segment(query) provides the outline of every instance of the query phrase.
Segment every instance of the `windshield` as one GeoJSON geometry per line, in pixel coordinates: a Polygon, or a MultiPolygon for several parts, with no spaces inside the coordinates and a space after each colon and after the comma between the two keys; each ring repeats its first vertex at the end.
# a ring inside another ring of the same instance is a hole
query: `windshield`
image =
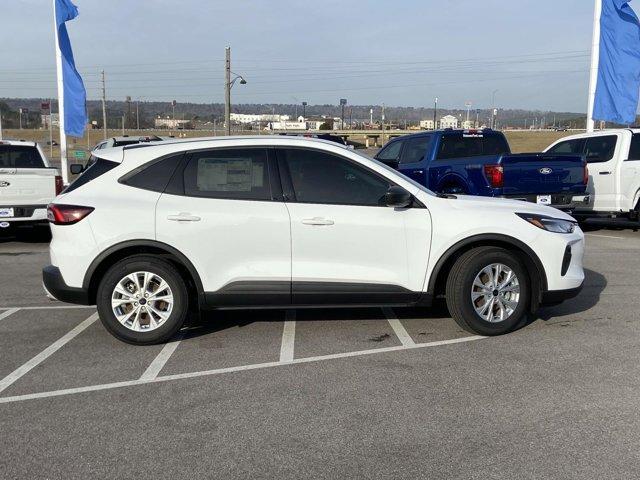
{"type": "Polygon", "coordinates": [[[37,148],[33,146],[7,145],[0,145],[0,168],[45,168],[45,166],[41,156],[37,148]]]}
{"type": "Polygon", "coordinates": [[[400,172],[377,160],[366,154],[359,152],[355,150],[350,150],[354,153],[366,159],[374,162],[381,167],[406,181],[410,183],[414,186],[427,193],[431,195],[436,196],[436,194],[424,186],[420,184],[414,180],[406,176],[400,172]]]}

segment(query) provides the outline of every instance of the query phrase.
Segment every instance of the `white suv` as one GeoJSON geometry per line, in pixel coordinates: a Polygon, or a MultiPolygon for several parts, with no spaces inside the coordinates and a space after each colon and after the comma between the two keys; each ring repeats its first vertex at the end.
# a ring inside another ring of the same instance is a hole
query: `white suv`
{"type": "Polygon", "coordinates": [[[379,162],[330,141],[275,136],[185,140],[98,150],[92,165],[48,207],[52,226],[51,263],[42,273],[48,295],[67,302],[96,305],[106,329],[125,342],[142,344],[166,341],[180,329],[190,309],[229,308],[295,308],[315,306],[429,306],[435,297],[445,295],[452,317],[465,329],[483,335],[502,334],[521,327],[541,303],[557,303],[578,293],[584,280],[582,264],[585,237],[571,217],[555,209],[524,202],[466,196],[436,195],[379,162]]]}

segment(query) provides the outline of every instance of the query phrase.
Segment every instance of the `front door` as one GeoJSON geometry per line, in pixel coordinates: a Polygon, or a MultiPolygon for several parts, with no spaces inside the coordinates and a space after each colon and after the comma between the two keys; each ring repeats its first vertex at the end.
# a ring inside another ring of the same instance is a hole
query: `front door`
{"type": "Polygon", "coordinates": [[[430,219],[427,209],[395,209],[384,206],[383,198],[391,183],[388,179],[353,160],[339,155],[315,149],[284,148],[277,151],[291,223],[292,255],[292,296],[294,304],[353,304],[408,303],[417,299],[422,288],[429,251],[430,219]],[[407,231],[413,229],[412,237],[408,243],[407,231]],[[421,249],[412,249],[416,243],[422,243],[421,249]]]}
{"type": "Polygon", "coordinates": [[[174,246],[191,261],[201,277],[208,303],[214,306],[241,306],[249,304],[264,305],[286,305],[290,303],[291,254],[289,214],[279,191],[279,182],[273,182],[272,177],[275,173],[275,166],[268,158],[270,153],[264,148],[217,148],[190,154],[175,174],[169,186],[159,199],[156,210],[156,226],[157,240],[174,246]]]}
{"type": "Polygon", "coordinates": [[[616,180],[618,176],[618,151],[622,148],[619,135],[615,134],[605,134],[601,135],[597,135],[587,138],[584,147],[584,152],[588,165],[590,180],[589,178],[588,191],[593,196],[593,209],[600,211],[616,211],[620,209],[618,194],[616,186],[616,180]]]}

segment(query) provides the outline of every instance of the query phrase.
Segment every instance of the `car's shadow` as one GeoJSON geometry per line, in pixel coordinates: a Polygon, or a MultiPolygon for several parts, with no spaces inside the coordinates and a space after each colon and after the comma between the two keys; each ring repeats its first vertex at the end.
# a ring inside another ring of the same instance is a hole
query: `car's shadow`
{"type": "Polygon", "coordinates": [[[14,243],[35,244],[48,244],[51,240],[51,230],[46,226],[39,226],[37,227],[13,227],[6,229],[0,229],[0,244],[14,243]]]}
{"type": "Polygon", "coordinates": [[[613,231],[629,230],[637,233],[640,229],[640,221],[635,221],[623,219],[606,219],[590,219],[580,223],[581,229],[585,232],[590,232],[606,230],[613,231]]]}

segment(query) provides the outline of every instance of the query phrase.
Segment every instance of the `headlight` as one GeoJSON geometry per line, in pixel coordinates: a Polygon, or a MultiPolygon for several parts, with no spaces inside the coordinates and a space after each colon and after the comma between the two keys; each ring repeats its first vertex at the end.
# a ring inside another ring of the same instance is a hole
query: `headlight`
{"type": "Polygon", "coordinates": [[[576,227],[576,223],[572,221],[539,215],[534,214],[516,213],[520,218],[541,229],[551,232],[566,234],[574,233],[576,227]]]}

